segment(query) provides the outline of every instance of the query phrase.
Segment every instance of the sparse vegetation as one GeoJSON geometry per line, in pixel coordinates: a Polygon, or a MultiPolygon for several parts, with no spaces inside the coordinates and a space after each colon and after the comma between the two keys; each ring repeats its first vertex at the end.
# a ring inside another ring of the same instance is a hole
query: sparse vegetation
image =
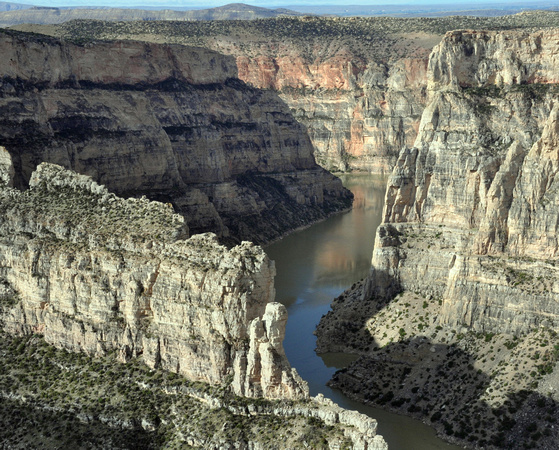
{"type": "Polygon", "coordinates": [[[34,449],[38,444],[69,448],[212,448],[222,442],[257,442],[268,448],[328,448],[328,442],[336,442],[341,448],[350,444],[339,427],[327,426],[319,419],[297,415],[282,416],[271,412],[305,405],[301,403],[235,397],[224,387],[189,381],[180,376],[157,369],[150,369],[137,359],[125,364],[119,363],[112,354],[102,358],[94,358],[57,349],[49,345],[38,335],[16,337],[0,332],[0,446],[22,445],[34,449]]]}
{"type": "MultiPolygon", "coordinates": [[[[519,335],[502,334],[475,330],[462,327],[458,330],[440,323],[440,298],[420,292],[402,292],[388,302],[380,301],[360,302],[362,285],[357,283],[356,288],[343,294],[334,304],[337,320],[322,320],[318,332],[320,349],[358,353],[363,357],[334,376],[331,383],[352,398],[426,420],[448,439],[453,439],[467,445],[488,448],[509,448],[526,445],[532,448],[547,448],[559,438],[555,429],[547,422],[539,424],[537,430],[533,430],[528,419],[535,414],[554,417],[559,411],[554,391],[546,380],[556,371],[559,363],[559,336],[553,329],[541,328],[519,335]],[[354,378],[356,373],[374,373],[374,377],[354,378]]],[[[520,273],[524,284],[511,285],[518,289],[536,279],[527,276],[519,261],[509,261],[520,273]]],[[[415,239],[426,239],[428,232],[415,233],[415,239]]]]}

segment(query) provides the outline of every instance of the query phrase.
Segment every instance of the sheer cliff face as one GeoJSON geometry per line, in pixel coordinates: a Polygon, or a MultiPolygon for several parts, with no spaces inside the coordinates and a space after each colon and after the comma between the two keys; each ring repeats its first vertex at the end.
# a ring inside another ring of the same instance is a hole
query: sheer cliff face
{"type": "Polygon", "coordinates": [[[333,377],[331,384],[353,397],[418,417],[434,426],[445,438],[473,448],[555,448],[559,435],[547,418],[555,417],[559,408],[559,312],[558,233],[559,110],[556,66],[558,34],[557,30],[534,32],[449,32],[430,57],[428,77],[429,97],[414,147],[402,151],[388,183],[383,222],[377,230],[370,277],[335,301],[317,329],[319,351],[346,351],[362,354],[361,358],[333,377]]]}
{"type": "Polygon", "coordinates": [[[411,146],[416,136],[420,117],[424,107],[425,97],[425,79],[427,59],[402,59],[390,66],[371,61],[355,61],[346,55],[346,59],[332,58],[320,63],[303,65],[300,70],[304,75],[295,81],[281,65],[277,65],[276,84],[279,88],[279,94],[292,109],[296,118],[306,126],[316,151],[317,162],[330,170],[343,171],[354,169],[380,173],[389,173],[393,167],[400,149],[405,146],[411,146]]]}
{"type": "Polygon", "coordinates": [[[559,314],[554,262],[558,255],[556,174],[559,166],[557,156],[559,106],[556,102],[556,68],[557,30],[533,33],[450,32],[432,54],[429,64],[430,101],[423,115],[415,147],[402,152],[388,185],[384,224],[380,229],[373,259],[372,289],[378,293],[404,288],[425,290],[443,297],[441,322],[451,325],[465,324],[475,329],[519,333],[538,325],[559,327],[559,314]]]}
{"type": "Polygon", "coordinates": [[[324,43],[315,43],[311,51],[293,44],[265,43],[251,43],[248,49],[230,44],[222,50],[235,56],[240,78],[256,87],[275,90],[289,106],[295,117],[306,126],[315,149],[317,162],[331,171],[364,170],[379,173],[389,173],[393,167],[400,149],[405,146],[411,146],[416,137],[420,118],[426,101],[425,93],[427,61],[426,55],[394,60],[388,63],[382,59],[358,54],[341,38],[339,43],[326,38],[324,43]],[[258,56],[246,56],[247,52],[258,56]]]}
{"type": "Polygon", "coordinates": [[[114,23],[90,22],[61,24],[54,32],[72,38],[79,36],[88,39],[131,39],[200,45],[234,57],[240,79],[255,87],[276,92],[289,107],[294,117],[306,127],[316,152],[316,160],[321,166],[333,171],[357,169],[389,174],[402,147],[412,145],[417,134],[420,117],[426,102],[426,71],[429,52],[442,36],[440,32],[424,31],[421,25],[387,23],[370,22],[366,19],[350,19],[305,17],[298,19],[282,19],[241,23],[234,21],[219,23],[114,23]],[[403,32],[407,25],[411,25],[409,32],[403,32]]]}
{"type": "MultiPolygon", "coordinates": [[[[1,284],[1,321],[5,331],[18,334],[41,333],[46,341],[60,348],[96,355],[116,351],[124,362],[133,357],[142,358],[150,367],[158,367],[181,374],[190,379],[215,384],[229,384],[236,394],[250,397],[301,398],[308,396],[306,384],[289,365],[282,347],[287,314],[284,306],[274,302],[274,265],[260,248],[246,242],[230,250],[218,244],[214,235],[202,234],[183,241],[185,220],[168,205],[141,199],[122,200],[88,178],[45,163],[31,177],[29,190],[21,191],[1,186],[0,248],[1,284]]],[[[3,174],[9,179],[9,164],[4,164],[3,174]]],[[[7,160],[7,151],[0,149],[7,160]]]]}
{"type": "Polygon", "coordinates": [[[233,242],[244,239],[265,243],[289,231],[349,207],[352,199],[339,181],[316,165],[310,141],[303,127],[296,122],[283,102],[274,94],[249,87],[237,79],[236,63],[233,59],[204,49],[133,42],[100,43],[83,46],[67,44],[54,40],[30,38],[24,35],[1,34],[0,51],[5,64],[2,69],[0,137],[14,160],[16,186],[25,186],[34,168],[42,161],[49,161],[91,176],[112,191],[124,195],[146,195],[172,204],[186,218],[191,232],[213,231],[233,242]]]}

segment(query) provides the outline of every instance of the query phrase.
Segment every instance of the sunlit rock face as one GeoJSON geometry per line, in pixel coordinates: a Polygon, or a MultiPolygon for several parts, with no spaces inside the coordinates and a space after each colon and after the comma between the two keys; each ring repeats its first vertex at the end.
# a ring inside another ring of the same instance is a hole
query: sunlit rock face
{"type": "Polygon", "coordinates": [[[429,103],[425,110],[414,147],[402,151],[388,185],[384,215],[385,225],[381,226],[374,254],[370,293],[389,293],[401,289],[421,289],[443,297],[440,322],[451,325],[465,324],[478,329],[521,333],[539,325],[555,327],[559,325],[559,313],[554,262],[558,255],[556,206],[558,202],[555,176],[557,169],[558,118],[556,60],[557,30],[534,32],[452,32],[434,49],[429,62],[429,103]],[[412,245],[411,240],[422,236],[431,245],[412,245]]]}
{"type": "MultiPolygon", "coordinates": [[[[158,367],[210,384],[230,384],[236,394],[253,397],[282,398],[303,398],[309,396],[306,384],[289,365],[282,347],[287,314],[284,306],[274,302],[274,284],[275,268],[261,248],[247,241],[229,250],[218,244],[215,234],[200,234],[184,240],[185,232],[184,219],[168,205],[143,199],[121,199],[87,177],[67,171],[59,166],[43,163],[31,177],[29,190],[21,191],[5,186],[1,188],[0,259],[2,291],[1,319],[4,330],[13,333],[41,333],[46,341],[60,348],[95,355],[117,352],[122,362],[134,357],[142,358],[150,367],[158,367]]],[[[10,170],[2,169],[2,179],[10,170]]]]}
{"type": "Polygon", "coordinates": [[[402,150],[387,186],[383,222],[377,230],[370,277],[335,300],[330,313],[323,317],[317,329],[319,351],[348,351],[362,356],[332,378],[331,385],[358,400],[388,407],[430,423],[447,439],[473,448],[554,447],[559,439],[556,427],[545,419],[557,413],[559,402],[559,336],[558,207],[559,89],[555,71],[559,34],[557,30],[532,32],[482,32],[460,31],[448,33],[430,56],[428,76],[429,97],[414,146],[402,150]],[[542,438],[536,443],[530,429],[542,429],[542,438]]]}
{"type": "Polygon", "coordinates": [[[288,105],[297,119],[306,126],[316,151],[317,162],[332,171],[363,170],[378,173],[389,173],[393,167],[400,149],[405,146],[411,146],[416,138],[420,119],[426,100],[425,92],[427,65],[427,57],[404,58],[390,64],[382,64],[372,58],[366,60],[343,47],[336,52],[336,46],[315,51],[315,60],[303,57],[296,48],[273,49],[271,44],[270,48],[260,49],[265,55],[253,58],[241,55],[236,58],[240,78],[257,87],[275,90],[288,105]]]}
{"type": "Polygon", "coordinates": [[[185,218],[192,233],[211,231],[231,244],[247,239],[259,243],[268,242],[288,232],[351,207],[351,195],[338,180],[316,164],[308,135],[293,117],[285,103],[273,92],[263,92],[238,80],[235,59],[205,49],[174,45],[161,45],[136,42],[118,42],[75,45],[44,37],[40,38],[18,33],[6,32],[0,34],[0,54],[2,58],[0,97],[0,138],[13,159],[16,186],[25,187],[39,162],[48,161],[90,176],[113,192],[125,196],[141,196],[171,203],[185,218]]]}

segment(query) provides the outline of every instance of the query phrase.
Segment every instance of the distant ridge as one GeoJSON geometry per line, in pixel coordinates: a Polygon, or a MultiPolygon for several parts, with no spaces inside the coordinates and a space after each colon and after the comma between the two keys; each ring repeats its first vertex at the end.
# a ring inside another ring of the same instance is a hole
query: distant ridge
{"type": "Polygon", "coordinates": [[[409,4],[387,5],[307,5],[287,5],[286,8],[304,14],[345,17],[355,16],[364,17],[400,17],[404,18],[421,17],[471,16],[484,17],[492,17],[516,14],[521,12],[538,10],[555,11],[559,9],[557,2],[552,0],[544,0],[536,2],[530,0],[522,2],[515,1],[503,3],[499,1],[495,2],[489,1],[474,4],[466,2],[457,2],[453,4],[414,4],[410,0],[409,4]]]}
{"type": "Polygon", "coordinates": [[[0,11],[2,12],[6,11],[19,10],[31,8],[31,5],[22,4],[9,2],[0,2],[0,11]]]}
{"type": "Polygon", "coordinates": [[[71,20],[82,19],[113,21],[158,20],[247,20],[285,16],[300,16],[304,14],[286,9],[271,9],[247,5],[240,3],[235,3],[209,9],[181,11],[167,10],[151,10],[116,8],[68,8],[34,7],[27,5],[19,5],[28,9],[16,9],[17,4],[0,2],[0,27],[6,27],[25,23],[44,24],[57,24],[71,20]],[[15,5],[10,8],[3,5],[15,5]]]}

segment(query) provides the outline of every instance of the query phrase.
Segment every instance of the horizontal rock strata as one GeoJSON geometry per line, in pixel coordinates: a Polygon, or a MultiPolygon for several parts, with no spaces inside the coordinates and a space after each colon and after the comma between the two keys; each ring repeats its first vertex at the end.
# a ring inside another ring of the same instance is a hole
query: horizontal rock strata
{"type": "Polygon", "coordinates": [[[383,223],[377,231],[371,274],[360,291],[350,295],[352,301],[341,299],[319,328],[319,349],[357,350],[367,356],[337,377],[336,384],[351,393],[357,382],[364,390],[357,396],[427,419],[451,439],[491,448],[525,445],[551,449],[558,437],[550,421],[527,422],[526,415],[537,404],[543,418],[556,413],[558,397],[559,311],[557,220],[558,191],[556,185],[559,111],[557,77],[555,72],[558,30],[532,32],[491,32],[459,31],[448,33],[430,56],[428,82],[430,100],[422,116],[418,137],[413,148],[403,150],[388,183],[383,223]],[[381,378],[375,387],[366,372],[377,366],[381,378]],[[393,377],[397,366],[402,372],[398,382],[386,382],[393,377]]]}
{"type": "Polygon", "coordinates": [[[70,21],[55,27],[26,25],[20,29],[43,32],[81,41],[97,41],[101,39],[128,39],[202,46],[234,57],[239,71],[239,78],[256,87],[273,90],[287,103],[296,119],[305,125],[316,149],[316,160],[330,170],[364,170],[379,173],[391,173],[402,147],[411,147],[417,135],[422,112],[427,103],[427,65],[429,54],[447,31],[459,29],[498,30],[546,28],[559,26],[559,13],[539,11],[499,17],[450,17],[437,19],[377,17],[305,17],[246,21],[177,22],[161,21],[128,22],[70,21]]]}
{"type": "Polygon", "coordinates": [[[171,45],[120,42],[79,45],[14,32],[1,32],[0,37],[0,54],[5,63],[0,71],[0,141],[13,157],[16,187],[25,187],[39,162],[48,161],[90,176],[113,192],[125,196],[142,196],[170,203],[185,217],[191,233],[213,231],[230,244],[247,238],[258,243],[268,242],[288,232],[351,207],[351,195],[338,180],[316,164],[308,136],[276,94],[255,89],[238,80],[235,59],[205,49],[171,45]]]}
{"type": "Polygon", "coordinates": [[[274,265],[260,248],[246,242],[230,250],[218,244],[214,235],[202,233],[184,241],[184,219],[175,213],[170,205],[139,199],[123,200],[85,176],[68,172],[59,166],[43,163],[31,177],[29,190],[21,191],[5,186],[0,191],[0,273],[2,286],[1,319],[5,331],[18,334],[41,333],[46,341],[60,348],[100,356],[116,351],[122,361],[139,356],[149,367],[157,367],[183,375],[191,380],[230,386],[235,394],[251,397],[284,398],[304,398],[309,395],[306,384],[289,365],[282,347],[287,313],[284,306],[274,302],[274,265]]]}

